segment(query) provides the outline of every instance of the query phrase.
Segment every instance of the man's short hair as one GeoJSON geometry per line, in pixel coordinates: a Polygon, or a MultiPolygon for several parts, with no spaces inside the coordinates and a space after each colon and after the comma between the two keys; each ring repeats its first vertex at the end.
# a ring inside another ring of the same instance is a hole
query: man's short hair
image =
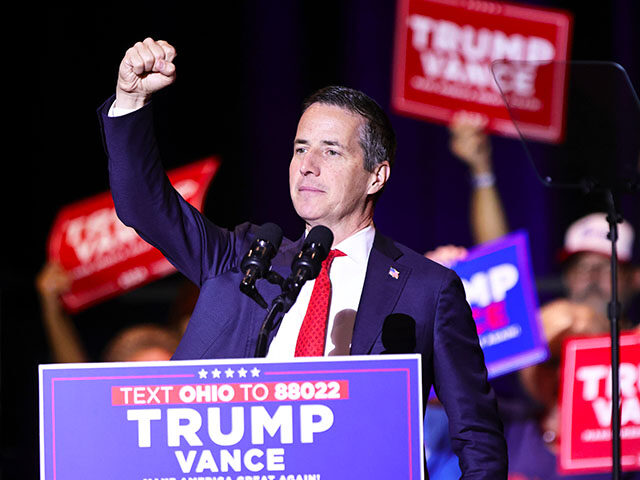
{"type": "Polygon", "coordinates": [[[344,86],[328,86],[317,91],[307,98],[303,105],[303,113],[312,105],[316,103],[337,106],[363,117],[366,121],[364,127],[360,133],[360,144],[364,154],[364,168],[371,173],[376,166],[385,161],[392,167],[395,159],[396,143],[395,133],[388,117],[381,107],[371,98],[362,92],[344,86]]]}

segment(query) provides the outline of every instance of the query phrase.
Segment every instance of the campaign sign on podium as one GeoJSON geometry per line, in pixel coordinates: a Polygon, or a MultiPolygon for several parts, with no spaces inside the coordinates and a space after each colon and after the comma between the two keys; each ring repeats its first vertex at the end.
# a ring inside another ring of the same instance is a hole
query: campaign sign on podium
{"type": "Polygon", "coordinates": [[[43,365],[39,368],[40,404],[40,451],[42,480],[102,479],[137,480],[155,479],[254,480],[388,479],[393,478],[422,479],[423,447],[421,379],[420,355],[359,356],[295,360],[279,363],[263,359],[212,360],[163,362],[43,365]]]}

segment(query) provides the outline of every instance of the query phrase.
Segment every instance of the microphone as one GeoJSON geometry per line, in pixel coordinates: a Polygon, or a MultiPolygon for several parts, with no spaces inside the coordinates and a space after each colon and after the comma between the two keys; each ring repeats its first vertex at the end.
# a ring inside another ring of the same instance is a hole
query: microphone
{"type": "Polygon", "coordinates": [[[240,290],[254,300],[263,308],[267,308],[267,304],[255,287],[255,282],[259,279],[265,277],[269,272],[271,265],[271,261],[279,249],[282,239],[283,234],[281,228],[277,225],[273,223],[265,223],[256,231],[256,237],[247,253],[241,262],[240,268],[244,276],[240,284],[240,290]]]}
{"type": "Polygon", "coordinates": [[[385,348],[382,354],[393,354],[414,353],[416,346],[416,324],[415,319],[407,314],[399,313],[392,313],[384,319],[381,337],[382,343],[385,348]]]}
{"type": "Polygon", "coordinates": [[[290,276],[285,281],[283,285],[283,294],[284,306],[283,313],[286,313],[296,301],[302,287],[306,281],[314,279],[319,275],[322,263],[327,257],[333,242],[333,234],[330,229],[324,226],[318,225],[311,229],[304,242],[301,250],[293,259],[291,268],[292,272],[290,276]]]}

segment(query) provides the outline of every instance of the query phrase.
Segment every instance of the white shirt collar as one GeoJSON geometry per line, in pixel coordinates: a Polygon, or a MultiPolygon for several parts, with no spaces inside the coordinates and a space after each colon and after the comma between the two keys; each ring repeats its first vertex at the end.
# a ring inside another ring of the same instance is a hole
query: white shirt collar
{"type": "Polygon", "coordinates": [[[375,229],[373,225],[370,225],[355,233],[333,247],[341,251],[358,264],[366,264],[375,238],[375,229]]]}

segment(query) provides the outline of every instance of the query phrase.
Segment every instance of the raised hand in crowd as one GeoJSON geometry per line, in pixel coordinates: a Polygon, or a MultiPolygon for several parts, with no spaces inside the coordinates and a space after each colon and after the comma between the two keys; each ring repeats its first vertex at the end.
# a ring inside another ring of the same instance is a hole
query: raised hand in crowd
{"type": "Polygon", "coordinates": [[[126,109],[135,109],[139,108],[149,101],[150,95],[172,84],[176,77],[176,69],[173,63],[176,53],[175,48],[165,41],[161,40],[156,41],[147,37],[143,42],[138,42],[126,52],[119,67],[115,107],[126,109]]]}
{"type": "Polygon", "coordinates": [[[41,271],[37,275],[35,283],[40,299],[43,323],[51,351],[53,361],[61,363],[78,363],[88,361],[88,356],[72,320],[64,310],[60,296],[71,288],[71,280],[68,273],[57,263],[50,262],[45,264],[41,271]]]}
{"type": "Polygon", "coordinates": [[[450,245],[445,245],[436,248],[436,249],[429,251],[424,254],[425,257],[442,265],[449,268],[459,261],[465,258],[468,252],[466,248],[460,246],[450,245]]]}
{"type": "Polygon", "coordinates": [[[472,179],[473,191],[471,197],[470,222],[475,244],[487,242],[507,234],[509,229],[502,203],[495,185],[495,178],[492,167],[491,148],[488,135],[484,132],[485,122],[482,117],[469,114],[460,113],[454,117],[450,127],[450,148],[453,154],[469,166],[472,179]]]}
{"type": "Polygon", "coordinates": [[[450,126],[450,148],[453,154],[469,166],[472,175],[493,174],[492,169],[491,146],[488,136],[484,133],[485,126],[485,122],[482,117],[469,114],[459,113],[454,118],[450,126]]]}

